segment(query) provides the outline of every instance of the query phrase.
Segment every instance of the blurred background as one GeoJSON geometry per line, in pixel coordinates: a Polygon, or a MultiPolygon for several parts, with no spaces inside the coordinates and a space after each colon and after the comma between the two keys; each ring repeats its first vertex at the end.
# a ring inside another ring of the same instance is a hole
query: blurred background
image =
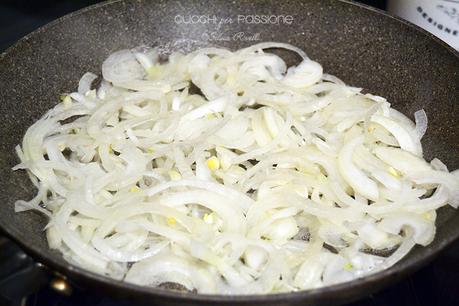
{"type": "MultiPolygon", "coordinates": [[[[59,280],[50,275],[38,271],[32,259],[27,256],[15,245],[0,234],[0,306],[29,306],[86,305],[111,306],[130,305],[125,302],[98,295],[94,292],[88,292],[80,288],[76,284],[72,284],[73,293],[56,290],[59,280]]],[[[459,305],[459,243],[456,243],[433,262],[408,278],[378,293],[369,296],[347,306],[404,306],[408,305],[423,306],[439,305],[446,306],[459,305]]],[[[66,14],[101,1],[95,0],[38,0],[34,1],[18,0],[0,0],[0,53],[20,38],[47,23],[66,14]]],[[[392,11],[411,20],[409,14],[418,11],[416,15],[427,26],[435,26],[437,31],[446,29],[439,29],[439,24],[453,20],[459,26],[459,9],[455,10],[444,11],[442,17],[433,20],[425,11],[419,12],[421,1],[423,10],[427,10],[427,6],[435,2],[437,12],[441,8],[446,8],[447,4],[459,6],[459,0],[381,0],[357,1],[382,9],[386,9],[390,7],[392,11]],[[408,3],[413,5],[410,12],[406,6],[400,5],[408,3]]],[[[454,37],[454,29],[447,35],[454,37]]]]}

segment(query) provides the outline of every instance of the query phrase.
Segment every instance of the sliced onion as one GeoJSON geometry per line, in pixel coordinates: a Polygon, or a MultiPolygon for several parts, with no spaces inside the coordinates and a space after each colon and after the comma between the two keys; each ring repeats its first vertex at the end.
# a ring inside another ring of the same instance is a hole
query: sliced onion
{"type": "Polygon", "coordinates": [[[420,139],[426,131],[427,119],[424,110],[415,113],[416,124],[395,109],[382,97],[361,93],[362,89],[349,86],[336,77],[324,74],[320,64],[308,58],[302,50],[285,43],[264,42],[234,52],[216,47],[195,50],[187,55],[172,51],[167,62],[159,62],[159,53],[170,52],[175,46],[152,48],[144,46],[112,53],[102,65],[102,82],[97,90],[90,89],[96,74],[86,73],[80,80],[77,92],[70,93],[27,130],[21,145],[15,148],[20,161],[12,170],[25,170],[39,191],[30,201],[18,200],[14,211],[36,210],[49,218],[45,229],[49,247],[58,250],[69,263],[112,278],[146,286],[163,287],[165,283],[176,283],[190,291],[213,294],[258,294],[309,289],[352,280],[391,266],[408,253],[415,244],[427,245],[434,239],[436,210],[446,205],[459,206],[459,171],[451,171],[436,158],[430,164],[423,160],[420,139]],[[303,61],[288,68],[283,58],[268,52],[272,48],[281,48],[299,53],[303,61]],[[362,253],[365,248],[381,249],[401,245],[389,258],[362,253]]]}
{"type": "Polygon", "coordinates": [[[79,82],[78,89],[78,93],[84,95],[91,90],[91,86],[94,80],[97,79],[98,76],[95,74],[90,72],[86,72],[81,78],[79,82]]]}
{"type": "Polygon", "coordinates": [[[416,127],[415,128],[416,135],[417,135],[419,139],[422,139],[427,129],[428,121],[427,116],[424,110],[422,109],[420,110],[415,112],[414,114],[416,127]]]}
{"type": "Polygon", "coordinates": [[[120,83],[132,80],[141,79],[144,77],[145,73],[143,68],[137,60],[135,55],[133,54],[131,50],[121,50],[113,53],[106,59],[102,65],[102,74],[104,79],[111,82],[116,83],[120,83]]]}

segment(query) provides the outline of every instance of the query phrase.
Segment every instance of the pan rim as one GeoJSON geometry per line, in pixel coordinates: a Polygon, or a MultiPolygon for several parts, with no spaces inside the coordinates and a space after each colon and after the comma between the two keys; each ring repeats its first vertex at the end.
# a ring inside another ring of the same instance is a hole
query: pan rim
{"type": "MultiPolygon", "coordinates": [[[[115,280],[104,275],[98,274],[69,263],[61,263],[41,254],[39,248],[27,246],[24,242],[17,238],[13,230],[4,226],[0,221],[0,232],[2,232],[36,260],[55,270],[68,275],[72,278],[74,276],[87,279],[92,282],[96,282],[115,289],[128,290],[132,293],[167,299],[173,301],[211,303],[229,302],[234,303],[267,301],[271,302],[294,301],[316,301],[320,300],[329,293],[337,294],[344,293],[351,288],[370,286],[392,275],[395,278],[399,278],[421,267],[437,256],[455,241],[459,239],[459,229],[453,236],[449,236],[442,240],[435,250],[423,252],[416,261],[404,262],[402,267],[398,264],[387,269],[367,276],[350,281],[315,289],[311,289],[292,292],[267,294],[232,295],[210,294],[198,294],[184,293],[157,288],[142,286],[126,282],[115,280]]],[[[131,0],[110,0],[95,4],[65,15],[44,25],[24,36],[0,54],[0,64],[4,57],[12,53],[23,44],[37,35],[62,23],[69,19],[106,6],[122,2],[127,2],[131,0]]],[[[370,11],[374,14],[386,16],[427,36],[437,44],[447,49],[448,53],[454,56],[459,60],[459,52],[437,37],[425,30],[410,22],[376,8],[349,0],[334,0],[343,3],[370,11]]]]}

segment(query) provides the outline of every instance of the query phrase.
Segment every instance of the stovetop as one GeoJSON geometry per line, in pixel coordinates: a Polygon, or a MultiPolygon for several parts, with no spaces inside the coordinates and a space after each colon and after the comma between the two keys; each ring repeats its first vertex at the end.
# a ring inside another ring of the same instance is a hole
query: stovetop
{"type": "MultiPolygon", "coordinates": [[[[121,306],[132,305],[125,301],[118,300],[83,289],[74,284],[69,288],[60,283],[60,279],[36,263],[29,257],[16,245],[0,235],[0,306],[49,306],[68,305],[121,306]]],[[[378,293],[370,295],[361,300],[347,306],[392,306],[405,305],[423,306],[440,305],[444,306],[459,305],[459,243],[456,243],[430,264],[404,280],[378,293]]],[[[67,0],[44,0],[40,1],[12,0],[1,0],[0,5],[0,51],[5,49],[26,34],[58,17],[75,10],[97,2],[97,0],[81,0],[77,1],[67,0]]],[[[374,0],[361,1],[384,9],[384,1],[374,0]]]]}

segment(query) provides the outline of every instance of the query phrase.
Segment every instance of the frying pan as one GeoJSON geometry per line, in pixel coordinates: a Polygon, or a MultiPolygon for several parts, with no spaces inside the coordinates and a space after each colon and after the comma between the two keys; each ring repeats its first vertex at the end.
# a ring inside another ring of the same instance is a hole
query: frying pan
{"type": "MultiPolygon", "coordinates": [[[[456,52],[432,36],[412,25],[373,9],[347,1],[186,1],[146,1],[138,0],[105,2],[66,16],[23,38],[0,57],[0,123],[2,134],[0,146],[1,181],[0,186],[0,228],[38,261],[68,277],[80,285],[148,304],[177,304],[196,305],[209,304],[248,305],[259,302],[265,305],[315,305],[347,302],[369,294],[399,279],[425,264],[459,237],[459,213],[447,206],[439,211],[437,237],[428,247],[416,248],[398,264],[382,272],[349,282],[323,288],[286,294],[237,296],[201,295],[169,291],[157,288],[146,288],[110,279],[67,263],[59,253],[48,248],[43,230],[46,223],[45,217],[32,212],[14,214],[14,200],[31,198],[35,192],[25,173],[10,171],[18,161],[13,150],[29,126],[55,104],[60,94],[75,90],[78,79],[86,70],[98,73],[103,59],[113,51],[143,44],[162,47],[164,53],[176,50],[188,51],[201,47],[213,45],[236,49],[261,41],[277,41],[290,43],[304,49],[310,57],[323,65],[326,72],[339,76],[347,83],[388,98],[395,108],[410,116],[423,107],[429,116],[429,128],[423,140],[426,160],[438,157],[452,169],[459,168],[458,139],[459,56],[456,52]],[[272,16],[265,22],[257,22],[255,16],[272,16]]],[[[297,60],[292,53],[280,54],[291,63],[297,60]]]]}

